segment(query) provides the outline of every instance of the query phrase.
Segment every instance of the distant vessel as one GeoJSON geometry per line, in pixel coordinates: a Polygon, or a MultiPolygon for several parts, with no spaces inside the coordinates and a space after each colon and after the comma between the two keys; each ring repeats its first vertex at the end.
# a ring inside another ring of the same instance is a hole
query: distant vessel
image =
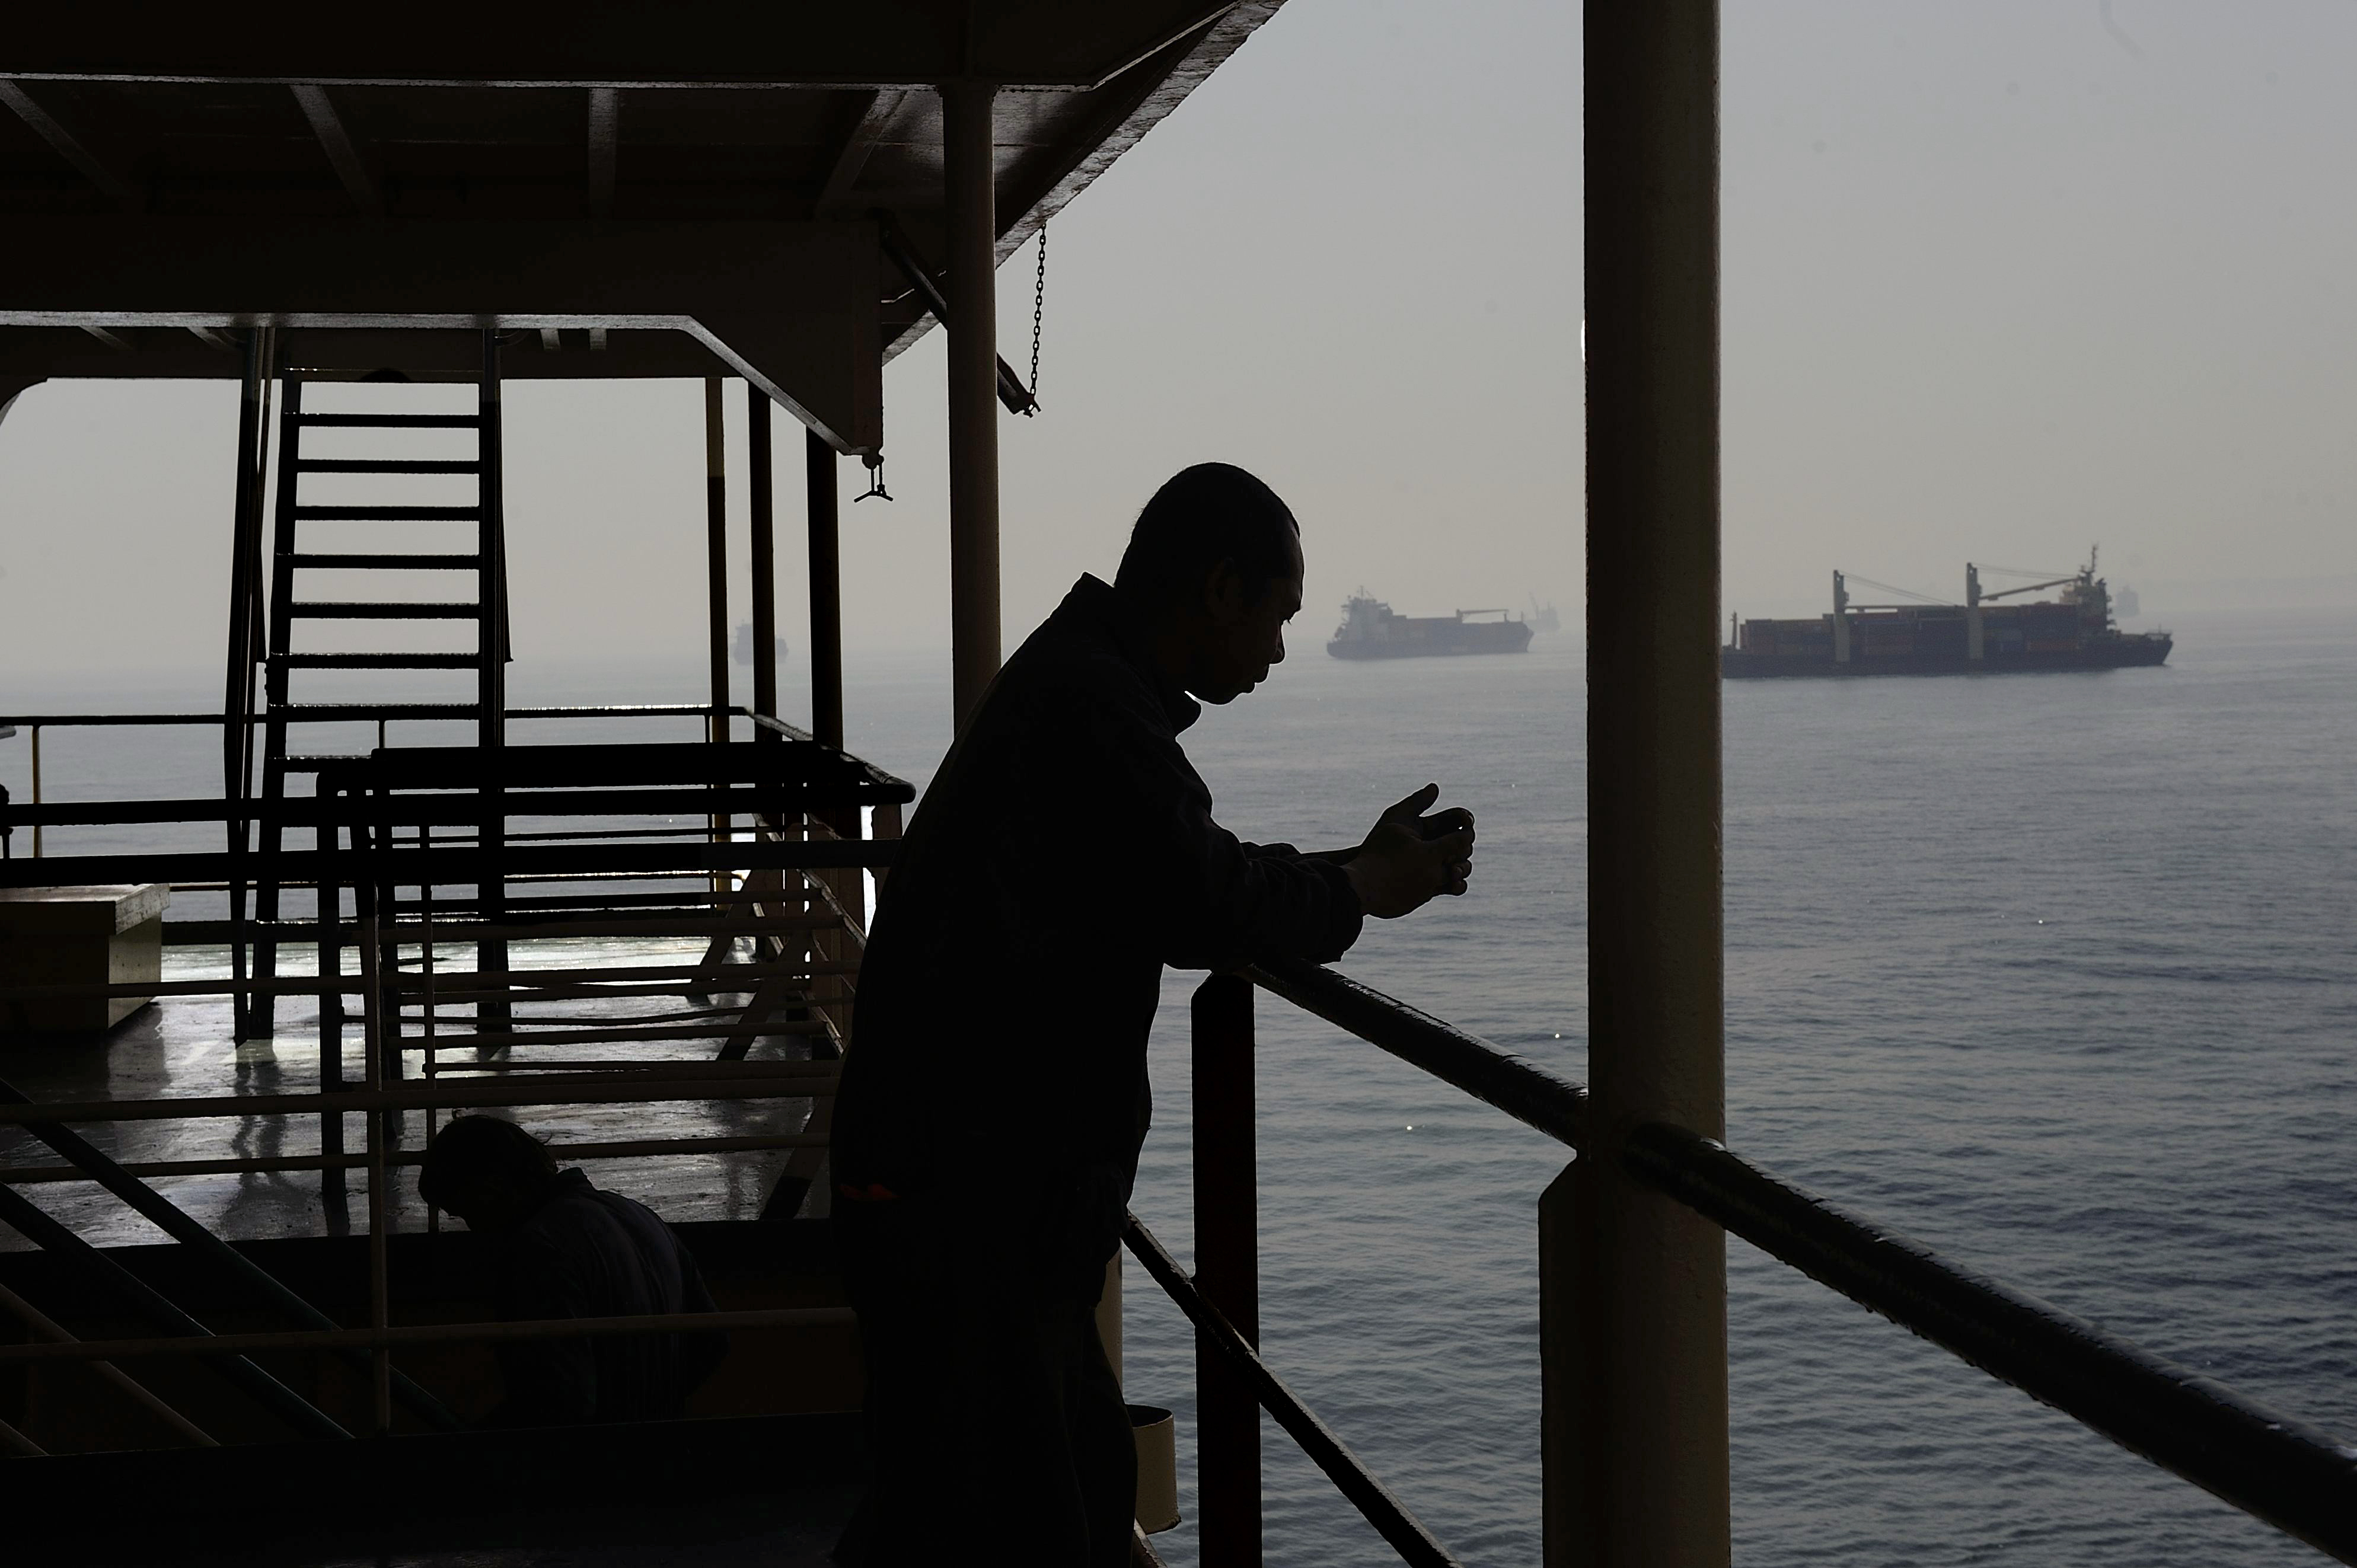
{"type": "Polygon", "coordinates": [[[1526,650],[1533,634],[1531,625],[1503,609],[1457,610],[1451,617],[1412,618],[1397,615],[1389,605],[1369,596],[1363,587],[1346,603],[1344,618],[1326,650],[1340,660],[1493,653],[1519,653],[1526,650]],[[1469,618],[1491,616],[1501,618],[1492,621],[1469,618]]]}
{"type": "MultiPolygon", "coordinates": [[[[1978,567],[1967,563],[1964,604],[1932,602],[1900,605],[1852,605],[1843,572],[1833,573],[1834,611],[1814,619],[1729,621],[1733,640],[1721,650],[1725,678],[1927,674],[2103,669],[2161,665],[2174,646],[2169,632],[2124,633],[2114,624],[2110,594],[2092,550],[2088,564],[2077,573],[1984,594],[1978,567]],[[1995,605],[1997,599],[2059,586],[2059,598],[2021,604],[1995,605]]],[[[2035,575],[1991,567],[2008,575],[2035,575]]]]}
{"type": "Polygon", "coordinates": [[[1532,594],[1530,597],[1533,609],[1528,623],[1536,634],[1552,634],[1560,630],[1560,619],[1555,607],[1551,601],[1542,607],[1532,594]]]}
{"type": "MultiPolygon", "coordinates": [[[[758,645],[750,622],[739,622],[737,628],[733,651],[735,662],[749,666],[754,662],[758,645]]],[[[773,636],[775,656],[781,664],[787,659],[788,646],[784,636],[773,636]]]]}

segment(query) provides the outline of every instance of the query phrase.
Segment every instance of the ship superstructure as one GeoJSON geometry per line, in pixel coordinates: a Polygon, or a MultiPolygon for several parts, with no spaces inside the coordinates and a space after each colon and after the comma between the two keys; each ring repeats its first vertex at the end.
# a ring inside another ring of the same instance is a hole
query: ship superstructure
{"type": "MultiPolygon", "coordinates": [[[[1722,650],[1722,673],[1728,678],[1924,674],[2104,669],[2163,664],[2174,644],[2169,631],[2125,633],[2114,622],[2110,592],[2092,550],[2087,564],[2076,572],[1985,592],[1978,565],[1967,563],[1964,602],[1945,603],[1913,595],[1918,603],[1857,604],[1850,598],[1848,575],[1833,572],[1833,610],[1814,619],[1730,619],[1730,643],[1722,650]],[[2057,596],[2018,603],[1997,601],[2055,588],[2057,596]]],[[[2034,575],[1991,567],[2007,575],[2034,575]]]]}
{"type": "Polygon", "coordinates": [[[1527,650],[1533,633],[1529,623],[1503,609],[1459,609],[1448,617],[1404,617],[1361,588],[1344,606],[1344,618],[1326,649],[1330,656],[1345,660],[1490,653],[1518,653],[1527,650]]]}

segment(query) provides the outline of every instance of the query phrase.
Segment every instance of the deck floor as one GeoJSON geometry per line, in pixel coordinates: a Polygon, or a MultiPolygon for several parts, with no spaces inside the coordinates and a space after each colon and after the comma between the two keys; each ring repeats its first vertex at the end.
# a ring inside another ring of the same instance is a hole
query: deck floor
{"type": "MultiPolygon", "coordinates": [[[[0,1042],[0,1077],[37,1101],[307,1093],[318,1088],[321,1053],[315,998],[280,997],[274,1036],[236,1044],[226,997],[168,997],[148,1005],[103,1036],[0,1042]]],[[[183,1209],[231,1240],[345,1234],[367,1229],[367,1171],[349,1172],[341,1202],[325,1197],[317,1171],[157,1176],[151,1183],[183,1209]]],[[[810,1117],[811,1100],[792,1099],[523,1108],[504,1112],[555,1144],[795,1133],[810,1117]]],[[[786,1150],[598,1159],[583,1165],[598,1187],[632,1196],[673,1221],[757,1218],[786,1150]]],[[[321,1132],[317,1116],[259,1116],[81,1124],[76,1129],[104,1153],[124,1162],[282,1157],[317,1153],[321,1132]]],[[[163,1233],[92,1184],[78,1180],[26,1184],[18,1189],[87,1239],[103,1246],[159,1241],[163,1233]]],[[[517,947],[515,968],[585,968],[694,960],[701,947],[679,942],[566,940],[517,947]]],[[[545,1059],[712,1061],[725,1031],[717,1022],[710,1037],[525,1048],[545,1059]]],[[[608,1020],[690,1008],[683,995],[519,1004],[518,1018],[608,1020]]],[[[430,1221],[410,1167],[389,1175],[389,1209],[396,1230],[425,1230],[430,1221]]],[[[53,1166],[63,1162],[24,1130],[0,1126],[0,1165],[53,1166]]],[[[167,949],[167,980],[225,974],[223,950],[167,949]]],[[[807,1059],[807,1041],[786,1036],[758,1042],[752,1060],[807,1059]]],[[[361,1030],[344,1029],[342,1073],[355,1084],[363,1072],[361,1030]]],[[[426,1112],[412,1112],[404,1117],[402,1146],[414,1152],[429,1135],[426,1112]]],[[[346,1149],[365,1151],[361,1118],[346,1118],[346,1149]]],[[[447,1065],[470,1060],[476,1050],[462,1042],[436,1056],[447,1065]]],[[[467,1007],[447,1010],[443,1026],[467,1028],[467,1007]]],[[[0,1226],[0,1251],[31,1245],[0,1226]]],[[[423,1058],[413,1048],[404,1070],[417,1078],[423,1058]]],[[[743,1006],[747,997],[722,993],[709,1000],[743,1006]]],[[[508,1047],[491,1047],[494,1060],[518,1054],[508,1047]]]]}

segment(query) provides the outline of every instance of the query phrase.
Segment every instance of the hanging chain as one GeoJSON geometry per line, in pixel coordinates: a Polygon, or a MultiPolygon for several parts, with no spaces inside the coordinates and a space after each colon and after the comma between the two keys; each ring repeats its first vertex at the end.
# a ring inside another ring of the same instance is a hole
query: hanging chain
{"type": "Polygon", "coordinates": [[[1025,412],[1028,415],[1036,413],[1039,404],[1040,349],[1047,254],[1047,230],[1044,222],[1039,231],[1035,286],[1035,305],[1029,383],[1031,401],[1025,412]]]}

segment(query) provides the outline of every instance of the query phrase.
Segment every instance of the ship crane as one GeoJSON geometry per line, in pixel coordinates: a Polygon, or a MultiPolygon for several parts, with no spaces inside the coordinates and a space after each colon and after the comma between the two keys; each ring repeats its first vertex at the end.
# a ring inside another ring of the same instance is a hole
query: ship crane
{"type": "Polygon", "coordinates": [[[2050,580],[1993,592],[1983,592],[1979,596],[1981,602],[1986,603],[2011,596],[2072,584],[2081,580],[2078,573],[2050,580]]]}

